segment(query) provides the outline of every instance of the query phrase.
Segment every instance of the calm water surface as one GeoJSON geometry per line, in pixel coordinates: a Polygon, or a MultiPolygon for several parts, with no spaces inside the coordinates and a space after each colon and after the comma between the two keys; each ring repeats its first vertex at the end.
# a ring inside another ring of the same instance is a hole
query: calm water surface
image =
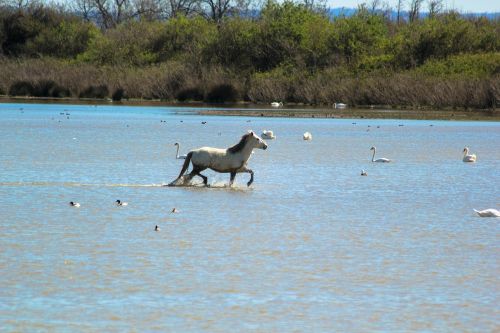
{"type": "Polygon", "coordinates": [[[500,208],[500,123],[384,120],[284,119],[233,117],[201,117],[180,108],[17,104],[0,104],[0,326],[4,332],[229,332],[370,332],[374,331],[491,332],[500,330],[499,257],[500,220],[476,217],[471,209],[500,208]],[[273,129],[278,139],[270,142],[268,151],[257,150],[248,164],[255,172],[254,186],[246,189],[247,175],[237,175],[235,189],[222,188],[230,176],[206,171],[213,188],[172,188],[160,186],[175,179],[184,160],[176,160],[174,142],[181,142],[181,153],[203,145],[226,147],[235,144],[246,130],[273,129]],[[465,145],[479,156],[476,165],[461,162],[461,152],[465,145]],[[370,146],[377,145],[377,155],[395,160],[390,164],[371,164],[370,146]],[[305,130],[314,134],[311,143],[301,140],[305,130]],[[116,198],[129,203],[128,207],[115,207],[116,198]],[[69,200],[82,203],[79,209],[68,207],[69,200]],[[359,176],[361,169],[368,171],[368,177],[359,176]],[[174,206],[180,214],[169,213],[174,206]]]}

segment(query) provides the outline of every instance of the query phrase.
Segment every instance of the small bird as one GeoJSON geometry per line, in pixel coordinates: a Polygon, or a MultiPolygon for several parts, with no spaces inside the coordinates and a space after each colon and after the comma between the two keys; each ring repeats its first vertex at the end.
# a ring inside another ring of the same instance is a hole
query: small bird
{"type": "Polygon", "coordinates": [[[69,205],[73,207],[78,207],[76,208],[80,207],[80,203],[75,202],[71,201],[70,200],[69,205]]]}
{"type": "Polygon", "coordinates": [[[120,200],[116,200],[117,207],[118,206],[127,206],[128,204],[127,202],[123,202],[120,200]]]}
{"type": "Polygon", "coordinates": [[[179,213],[179,210],[178,210],[174,207],[171,212],[172,213],[179,213]]]}
{"type": "Polygon", "coordinates": [[[309,132],[305,132],[303,135],[303,140],[309,141],[312,140],[312,134],[309,132]]]}
{"type": "Polygon", "coordinates": [[[154,230],[158,232],[159,230],[160,232],[160,229],[158,225],[156,225],[154,230]]]}
{"type": "Polygon", "coordinates": [[[367,176],[368,175],[366,171],[364,170],[361,171],[361,176],[367,176]]]}
{"type": "Polygon", "coordinates": [[[480,211],[473,209],[480,217],[500,217],[500,211],[499,211],[495,209],[487,209],[480,211]]]}

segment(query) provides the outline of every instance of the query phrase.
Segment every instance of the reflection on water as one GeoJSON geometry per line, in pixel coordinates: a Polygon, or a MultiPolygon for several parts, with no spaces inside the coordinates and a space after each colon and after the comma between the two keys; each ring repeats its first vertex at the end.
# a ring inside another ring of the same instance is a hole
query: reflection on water
{"type": "Polygon", "coordinates": [[[377,331],[498,331],[498,251],[499,219],[481,219],[471,209],[499,208],[500,123],[475,122],[356,120],[285,119],[213,117],[179,114],[177,109],[135,107],[0,104],[0,286],[0,326],[7,331],[127,331],[132,327],[138,331],[377,331]],[[249,164],[255,172],[255,183],[247,189],[248,174],[236,176],[236,189],[225,188],[230,175],[206,172],[212,187],[163,187],[178,176],[183,160],[175,159],[175,142],[181,142],[181,154],[203,145],[226,147],[235,143],[250,128],[258,132],[270,128],[277,136],[266,151],[256,150],[249,164]],[[372,145],[395,163],[377,164],[370,162],[372,145]],[[479,157],[476,164],[461,163],[461,151],[466,145],[479,157]],[[301,139],[306,130],[315,138],[308,143],[301,139]],[[115,206],[117,198],[130,204],[126,207],[115,206]],[[81,208],[68,207],[69,200],[81,203],[81,208]],[[369,176],[359,176],[363,168],[369,176]],[[181,213],[170,213],[175,206],[181,213]]]}

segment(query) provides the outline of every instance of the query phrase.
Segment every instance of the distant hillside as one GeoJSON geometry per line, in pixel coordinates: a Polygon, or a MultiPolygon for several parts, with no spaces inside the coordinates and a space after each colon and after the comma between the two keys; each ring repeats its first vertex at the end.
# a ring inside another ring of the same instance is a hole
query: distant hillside
{"type": "MultiPolygon", "coordinates": [[[[330,17],[346,16],[348,17],[354,15],[358,9],[353,8],[341,7],[337,7],[335,8],[330,8],[328,11],[330,17]]],[[[500,12],[493,12],[495,13],[485,12],[481,13],[460,13],[465,17],[485,17],[491,20],[500,19],[500,12]]],[[[391,19],[395,20],[397,17],[397,13],[395,10],[391,10],[389,13],[391,19]]],[[[419,16],[423,18],[428,16],[428,12],[422,12],[419,16]]],[[[402,17],[408,17],[408,11],[404,11],[401,13],[402,17]]]]}

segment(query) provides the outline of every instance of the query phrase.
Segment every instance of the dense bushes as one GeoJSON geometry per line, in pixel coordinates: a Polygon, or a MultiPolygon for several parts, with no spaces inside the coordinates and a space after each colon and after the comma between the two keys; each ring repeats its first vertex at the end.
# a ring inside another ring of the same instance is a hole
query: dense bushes
{"type": "Polygon", "coordinates": [[[496,104],[499,96],[498,84],[500,69],[500,21],[469,17],[450,12],[398,24],[377,11],[369,11],[363,6],[352,16],[340,16],[332,19],[323,12],[289,1],[281,3],[268,0],[257,16],[247,17],[229,16],[215,22],[198,15],[184,16],[180,14],[167,20],[153,19],[134,19],[118,21],[110,28],[102,30],[73,13],[38,3],[19,10],[0,6],[0,91],[18,96],[109,98],[116,100],[131,98],[219,102],[245,100],[256,102],[280,101],[313,104],[328,104],[341,101],[356,105],[369,104],[483,107],[496,104]]]}

